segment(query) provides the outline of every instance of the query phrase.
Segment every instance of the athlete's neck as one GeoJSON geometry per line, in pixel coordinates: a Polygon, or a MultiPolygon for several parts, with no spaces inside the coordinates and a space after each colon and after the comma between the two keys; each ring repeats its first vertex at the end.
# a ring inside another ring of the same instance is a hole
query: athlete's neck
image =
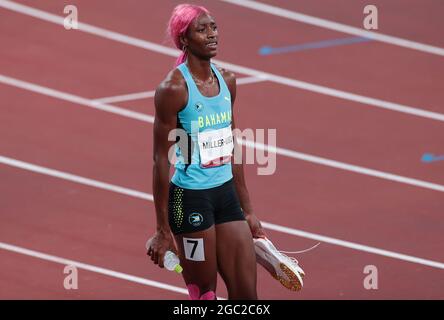
{"type": "Polygon", "coordinates": [[[206,60],[200,59],[192,55],[188,55],[186,63],[191,73],[200,80],[202,81],[206,81],[210,78],[212,77],[212,72],[210,64],[210,60],[206,60]]]}

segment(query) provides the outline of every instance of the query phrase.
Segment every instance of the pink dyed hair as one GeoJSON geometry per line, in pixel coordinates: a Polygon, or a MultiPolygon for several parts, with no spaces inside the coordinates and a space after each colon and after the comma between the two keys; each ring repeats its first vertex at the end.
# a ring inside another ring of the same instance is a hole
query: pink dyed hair
{"type": "Polygon", "coordinates": [[[168,25],[167,31],[174,43],[178,49],[182,50],[182,53],[176,61],[175,66],[177,66],[185,61],[187,57],[187,53],[186,50],[183,50],[182,45],[180,41],[180,37],[184,35],[187,31],[190,25],[196,18],[205,13],[209,14],[209,11],[205,7],[189,4],[180,4],[174,8],[170,19],[168,25]]]}

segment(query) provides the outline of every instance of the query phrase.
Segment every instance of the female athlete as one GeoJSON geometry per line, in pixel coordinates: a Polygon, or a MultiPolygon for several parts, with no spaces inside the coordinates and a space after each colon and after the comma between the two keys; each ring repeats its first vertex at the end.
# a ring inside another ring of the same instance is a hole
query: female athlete
{"type": "Polygon", "coordinates": [[[219,38],[216,21],[207,9],[196,5],[182,4],[175,8],[170,19],[168,31],[175,44],[182,52],[174,68],[156,90],[155,99],[153,191],[157,220],[157,229],[150,241],[148,253],[152,260],[162,268],[164,255],[167,250],[178,252],[183,270],[183,275],[191,299],[216,299],[217,271],[221,275],[227,287],[229,299],[257,299],[256,284],[256,260],[253,239],[265,237],[260,221],[254,214],[247,189],[243,171],[243,163],[234,163],[233,150],[240,150],[232,134],[235,124],[233,108],[236,96],[236,79],[233,73],[216,66],[210,60],[217,55],[219,38]],[[172,147],[175,152],[176,158],[174,175],[169,179],[170,160],[169,152],[172,147]],[[175,132],[172,140],[170,132],[175,132]]]}

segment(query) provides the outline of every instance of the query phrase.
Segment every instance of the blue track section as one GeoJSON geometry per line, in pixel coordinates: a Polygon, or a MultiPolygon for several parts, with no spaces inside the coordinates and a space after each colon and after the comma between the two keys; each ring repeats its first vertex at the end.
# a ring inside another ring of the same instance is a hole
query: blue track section
{"type": "Polygon", "coordinates": [[[372,41],[371,39],[363,37],[347,37],[349,38],[344,38],[328,40],[301,44],[289,46],[275,48],[267,46],[260,48],[259,53],[261,55],[267,55],[287,53],[313,49],[316,49],[332,47],[346,45],[360,43],[372,41]]]}

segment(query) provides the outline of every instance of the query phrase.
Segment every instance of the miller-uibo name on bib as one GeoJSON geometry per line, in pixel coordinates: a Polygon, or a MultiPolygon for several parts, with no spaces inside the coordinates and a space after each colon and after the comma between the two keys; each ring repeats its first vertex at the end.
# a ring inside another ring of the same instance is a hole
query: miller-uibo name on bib
{"type": "Polygon", "coordinates": [[[215,130],[207,130],[202,132],[198,132],[198,141],[200,154],[200,158],[201,162],[200,164],[202,168],[206,168],[219,166],[230,162],[234,146],[232,133],[231,126],[215,130]]]}

